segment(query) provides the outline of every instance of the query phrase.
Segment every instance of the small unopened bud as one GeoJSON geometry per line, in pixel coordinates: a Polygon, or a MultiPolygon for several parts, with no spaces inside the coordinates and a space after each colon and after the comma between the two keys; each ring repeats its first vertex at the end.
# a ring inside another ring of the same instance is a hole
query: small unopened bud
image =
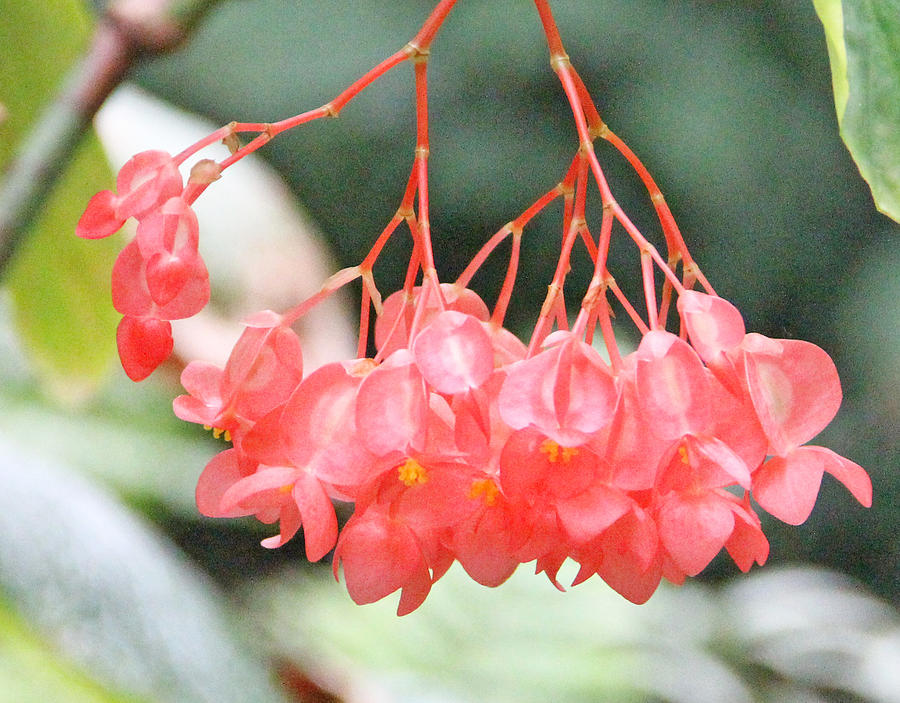
{"type": "Polygon", "coordinates": [[[241,143],[237,133],[231,132],[222,139],[222,143],[228,148],[230,153],[233,154],[238,151],[241,147],[241,143]]]}
{"type": "Polygon", "coordinates": [[[221,177],[221,168],[218,163],[210,159],[203,159],[194,164],[190,172],[189,183],[207,185],[217,180],[221,177]]]}

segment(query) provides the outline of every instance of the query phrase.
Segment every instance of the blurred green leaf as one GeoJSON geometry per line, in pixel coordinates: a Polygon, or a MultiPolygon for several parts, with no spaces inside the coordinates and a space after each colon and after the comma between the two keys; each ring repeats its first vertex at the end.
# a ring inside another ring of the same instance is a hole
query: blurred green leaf
{"type": "Polygon", "coordinates": [[[282,701],[259,657],[238,634],[223,597],[167,543],[123,507],[60,464],[43,463],[14,447],[4,435],[0,437],[0,592],[53,646],[99,681],[161,703],[275,703],[282,701]]]}
{"type": "Polygon", "coordinates": [[[19,618],[4,605],[0,605],[0,703],[45,703],[49,700],[58,703],[136,703],[137,699],[133,697],[126,697],[110,692],[58,657],[54,649],[34,635],[19,618]]]}
{"type": "Polygon", "coordinates": [[[61,408],[44,402],[26,387],[15,388],[11,383],[0,389],[0,404],[4,409],[3,426],[9,437],[18,446],[46,459],[63,463],[109,486],[131,503],[144,506],[164,506],[167,511],[190,518],[199,518],[194,501],[194,486],[201,470],[215,451],[210,442],[204,442],[201,429],[182,422],[171,414],[171,393],[169,387],[150,383],[139,385],[124,380],[106,389],[90,405],[76,409],[61,408]]]}
{"type": "Polygon", "coordinates": [[[633,606],[595,579],[562,594],[523,567],[498,589],[486,589],[473,582],[456,566],[449,571],[414,614],[397,619],[394,601],[357,607],[331,578],[317,579],[307,571],[284,575],[257,586],[250,604],[281,652],[305,669],[318,672],[325,680],[344,680],[351,691],[378,691],[381,699],[397,703],[430,700],[452,703],[475,701],[560,702],[651,700],[672,703],[859,701],[897,703],[896,661],[900,661],[900,615],[887,604],[872,597],[855,583],[826,570],[767,568],[737,579],[728,587],[715,590],[694,582],[680,588],[662,587],[645,606],[633,606]]]}
{"type": "Polygon", "coordinates": [[[835,99],[842,136],[859,168],[861,175],[869,183],[878,210],[900,222],[900,0],[860,0],[843,4],[836,0],[816,0],[815,5],[826,31],[835,90],[835,99]]]}
{"type": "MultiPolygon", "coordinates": [[[[28,348],[30,360],[50,389],[63,397],[78,399],[91,390],[110,365],[115,352],[114,333],[118,318],[109,301],[109,273],[118,243],[81,241],[74,236],[74,226],[92,193],[111,184],[112,176],[100,145],[91,133],[68,166],[56,189],[15,257],[6,282],[11,292],[17,326],[28,348]]],[[[89,17],[79,0],[0,0],[0,83],[5,119],[0,125],[0,168],[6,165],[36,116],[47,105],[69,68],[85,46],[89,31],[89,17]]]]}

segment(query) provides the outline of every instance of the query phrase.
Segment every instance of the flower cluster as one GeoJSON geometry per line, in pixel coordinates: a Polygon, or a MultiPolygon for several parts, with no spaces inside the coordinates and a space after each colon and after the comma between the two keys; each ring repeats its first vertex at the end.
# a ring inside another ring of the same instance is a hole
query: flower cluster
{"type": "MultiPolygon", "coordinates": [[[[77,235],[92,240],[116,233],[131,216],[138,221],[136,237],[121,252],[112,270],[112,296],[114,308],[124,315],[117,332],[117,343],[120,357],[127,376],[136,381],[144,379],[170,355],[173,347],[171,320],[192,317],[205,306],[210,296],[209,279],[206,267],[198,252],[199,227],[175,159],[166,152],[148,151],[137,154],[122,167],[117,178],[117,193],[107,190],[97,193],[90,201],[76,228],[77,235]]],[[[199,172],[208,162],[199,162],[199,172]]]]}
{"type": "Polygon", "coordinates": [[[172,351],[171,320],[194,315],[209,299],[208,274],[197,251],[198,226],[190,205],[224,170],[286,129],[336,113],[371,82],[407,59],[414,65],[417,128],[415,157],[398,211],[359,265],[337,272],[314,296],[281,314],[266,310],[251,317],[224,368],[193,360],[180,376],[187,393],[174,400],[176,416],[208,427],[233,445],[210,460],[199,479],[196,495],[200,512],[211,517],[253,516],[279,530],[262,545],[278,548],[303,529],[307,557],[318,561],[334,550],[333,564],[356,603],[368,603],[400,590],[400,614],[415,610],[455,560],[482,585],[499,586],[521,563],[532,562],[558,587],[559,568],[569,558],[580,565],[575,584],[597,575],[630,601],[645,602],[664,579],[678,584],[702,571],[724,547],[741,571],[765,562],[770,548],[754,506],[791,525],[804,522],[813,508],[824,472],[836,477],[863,505],[871,505],[872,485],[863,468],[825,448],[806,444],[835,416],[842,397],[837,372],[827,353],[811,343],[747,334],[738,309],[716,294],[690,254],[659,189],[637,157],[604,123],[564,51],[546,0],[535,0],[556,71],[573,112],[580,145],[561,181],[487,241],[454,284],[439,281],[428,214],[428,128],[426,71],[430,42],[456,0],[442,0],[415,38],[324,106],[277,123],[230,123],[175,157],[157,151],[138,154],[120,171],[116,194],[106,190],[91,199],[77,232],[88,239],[110,235],[130,216],[139,220],[135,239],[126,246],[113,268],[113,304],[124,316],[118,332],[119,353],[126,373],[136,381],[150,374],[172,351]],[[562,200],[562,238],[557,266],[527,345],[504,327],[503,319],[515,287],[523,228],[556,199],[562,200]],[[304,372],[301,344],[291,327],[309,308],[356,279],[363,283],[357,356],[304,372]],[[628,160],[647,189],[666,243],[667,259],[638,230],[613,196],[592,146],[597,137],[609,142],[628,160]],[[606,266],[614,225],[639,249],[645,315],[625,297],[606,266]],[[372,270],[385,245],[403,222],[408,228],[413,247],[403,287],[382,301],[372,270]],[[512,243],[507,273],[492,311],[468,283],[487,257],[508,237],[512,243]],[[578,243],[593,264],[593,276],[570,319],[566,278],[578,243]],[[616,340],[609,293],[642,336],[636,350],[623,355],[616,340]],[[221,139],[233,152],[221,162],[198,161],[185,188],[178,169],[188,156],[221,139]],[[586,203],[589,183],[596,184],[603,210],[597,235],[588,227],[586,203]],[[340,528],[333,502],[353,503],[352,517],[340,528]],[[259,133],[245,147],[236,142],[239,132],[259,133]],[[370,311],[377,312],[370,344],[370,311]],[[673,317],[679,333],[667,331],[673,317]]]}
{"type": "Polygon", "coordinates": [[[678,309],[692,342],[665,331],[650,331],[616,374],[595,349],[568,331],[553,332],[534,356],[511,333],[490,323],[487,307],[473,291],[447,285],[435,290],[417,288],[410,300],[400,291],[387,299],[375,331],[384,360],[358,359],[331,363],[302,378],[300,343],[275,314],[251,321],[224,370],[202,362],[190,362],[181,378],[188,392],[174,401],[177,416],[224,431],[235,445],[214,458],[202,473],[196,495],[201,512],[214,517],[253,515],[265,522],[279,522],[279,534],[263,543],[279,547],[303,527],[308,558],[319,560],[335,547],[334,568],[341,567],[350,595],[359,603],[373,602],[401,588],[400,613],[415,610],[454,559],[478,582],[493,587],[503,582],[520,563],[534,561],[553,581],[567,557],[581,564],[576,583],[596,574],[631,601],[645,602],[664,578],[677,583],[703,570],[723,546],[742,570],[766,560],[769,547],[750,502],[751,494],[767,512],[793,525],[803,522],[812,510],[824,471],[836,476],[864,505],[871,502],[871,484],[862,468],[827,449],[804,445],[832,419],[842,397],[835,369],[826,353],[811,343],[746,334],[739,312],[724,299],[689,290],[680,295],[678,309]],[[340,532],[331,500],[354,501],[354,514],[340,532]]]}

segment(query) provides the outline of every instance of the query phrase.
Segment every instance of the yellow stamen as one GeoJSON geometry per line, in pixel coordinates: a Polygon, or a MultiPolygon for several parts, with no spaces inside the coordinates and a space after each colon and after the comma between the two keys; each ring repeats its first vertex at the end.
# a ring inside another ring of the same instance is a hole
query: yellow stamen
{"type": "Polygon", "coordinates": [[[687,448],[684,444],[678,447],[678,453],[683,464],[688,465],[690,464],[687,448]]]}
{"type": "Polygon", "coordinates": [[[287,484],[282,486],[278,489],[279,493],[286,494],[291,492],[293,488],[293,484],[287,484]]]}
{"type": "Polygon", "coordinates": [[[546,456],[547,460],[552,463],[569,463],[574,456],[578,455],[579,449],[575,447],[565,447],[550,439],[546,439],[539,445],[539,451],[546,456]]]}
{"type": "Polygon", "coordinates": [[[427,482],[428,478],[428,472],[421,464],[414,459],[408,458],[405,462],[397,467],[399,480],[403,482],[406,486],[410,487],[417,484],[423,484],[427,482]]]}
{"type": "Polygon", "coordinates": [[[203,425],[204,429],[208,431],[212,431],[213,435],[215,439],[223,438],[226,442],[232,442],[232,436],[229,430],[225,430],[221,428],[217,428],[209,425],[203,425]]]}
{"type": "Polygon", "coordinates": [[[485,504],[491,506],[495,504],[499,489],[496,483],[491,479],[474,479],[471,485],[468,496],[471,499],[483,498],[485,504]]]}

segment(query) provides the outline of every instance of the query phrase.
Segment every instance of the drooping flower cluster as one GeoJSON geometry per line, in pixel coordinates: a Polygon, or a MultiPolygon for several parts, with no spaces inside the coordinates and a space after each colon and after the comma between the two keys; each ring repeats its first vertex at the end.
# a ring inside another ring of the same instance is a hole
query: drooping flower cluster
{"type": "Polygon", "coordinates": [[[174,401],[177,416],[227,432],[234,445],[212,460],[201,476],[196,496],[202,513],[212,516],[254,515],[264,522],[279,522],[279,534],[263,543],[279,547],[303,526],[308,558],[317,561],[337,546],[334,558],[355,601],[366,604],[402,588],[400,613],[413,611],[455,559],[480,583],[495,587],[521,563],[534,561],[553,580],[567,557],[582,565],[576,583],[596,573],[633,602],[645,602],[663,578],[678,583],[702,571],[724,546],[742,571],[766,560],[769,547],[749,498],[783,521],[799,525],[812,511],[823,472],[834,474],[864,505],[871,502],[871,484],[862,468],[824,448],[804,445],[834,417],[841,395],[835,368],[824,350],[805,342],[745,334],[739,312],[723,299],[688,290],[678,305],[692,343],[664,331],[650,331],[616,374],[594,348],[568,331],[558,331],[532,356],[509,332],[490,323],[487,308],[473,291],[443,286],[444,308],[428,310],[420,288],[407,304],[393,305],[404,293],[389,298],[375,328],[383,349],[392,349],[379,364],[369,358],[333,362],[302,378],[299,341],[277,316],[250,323],[224,370],[196,361],[187,366],[181,379],[189,393],[174,401]],[[354,514],[340,533],[331,500],[354,501],[354,514]],[[400,318],[423,311],[417,329],[397,339],[400,318]]]}
{"type": "Polygon", "coordinates": [[[167,152],[148,151],[137,154],[122,167],[117,178],[117,193],[107,190],[97,193],[90,201],[76,228],[77,235],[90,239],[106,237],[120,229],[128,218],[134,217],[138,222],[136,237],[120,253],[112,272],[112,305],[124,316],[117,330],[117,345],[124,369],[132,380],[139,381],[146,377],[172,353],[173,341],[170,321],[193,316],[205,306],[210,296],[208,272],[198,252],[199,228],[196,216],[192,210],[175,160],[167,152]]]}
{"type": "Polygon", "coordinates": [[[691,257],[661,194],[640,161],[604,124],[564,52],[545,0],[535,0],[551,48],[551,60],[574,111],[580,146],[564,179],[488,241],[455,283],[441,283],[434,263],[427,197],[427,47],[455,0],[442,0],[415,39],[323,107],[273,125],[231,123],[175,158],[156,151],[137,155],[121,170],[115,194],[105,190],[90,202],[77,231],[90,239],[110,234],[132,215],[140,224],[113,269],[113,303],[124,316],[118,335],[120,357],[127,374],[137,381],[152,372],[172,351],[170,320],[195,314],[209,299],[208,276],[197,251],[197,224],[189,205],[226,168],[285,129],[336,113],[370,82],[404,60],[413,59],[416,83],[417,149],[408,184],[396,214],[360,265],[336,273],[315,296],[282,314],[264,310],[250,318],[224,369],[198,360],[187,364],[180,379],[187,392],[173,402],[178,417],[211,428],[233,445],[213,458],[200,475],[196,496],[201,513],[215,517],[253,516],[278,528],[262,545],[280,547],[302,529],[307,557],[317,561],[334,550],[333,564],[356,603],[370,603],[400,589],[400,614],[413,611],[455,560],[479,583],[497,587],[522,563],[531,562],[557,586],[560,567],[569,558],[580,566],[575,584],[597,575],[634,603],[647,600],[663,579],[676,583],[701,572],[724,547],[741,571],[766,561],[769,548],[753,503],[782,521],[799,525],[812,511],[824,472],[835,476],[864,506],[871,503],[872,486],[864,469],[827,449],[806,444],[834,418],[842,396],[832,359],[815,344],[747,334],[739,311],[714,292],[691,257]],[[502,325],[514,289],[523,227],[557,197],[563,200],[562,243],[557,267],[527,346],[502,325]],[[302,347],[291,326],[308,308],[357,278],[363,282],[358,358],[339,360],[304,374],[302,347]],[[630,162],[647,187],[669,250],[664,261],[614,200],[591,145],[597,136],[610,141],[630,162]],[[625,298],[607,269],[607,254],[616,222],[639,249],[646,318],[625,298]],[[405,221],[413,243],[405,284],[382,302],[372,271],[385,243],[405,221]],[[493,310],[467,285],[477,269],[505,237],[513,239],[508,272],[493,310]],[[568,318],[564,284],[575,245],[580,240],[595,270],[574,322],[568,318]],[[617,344],[607,296],[611,292],[642,335],[637,350],[623,356],[617,344]],[[176,168],[186,157],[220,138],[233,148],[229,159],[196,164],[186,189],[176,168]],[[591,234],[584,215],[589,180],[597,184],[603,208],[598,236],[591,234]],[[353,503],[352,517],[340,528],[333,501],[353,503]],[[232,143],[242,130],[261,134],[244,148],[232,143]],[[375,309],[373,350],[369,348],[370,307],[375,309]],[[677,317],[679,334],[667,331],[668,317],[677,317]],[[655,276],[660,271],[665,284],[657,296],[655,276]],[[607,357],[592,345],[596,335],[607,357]]]}

